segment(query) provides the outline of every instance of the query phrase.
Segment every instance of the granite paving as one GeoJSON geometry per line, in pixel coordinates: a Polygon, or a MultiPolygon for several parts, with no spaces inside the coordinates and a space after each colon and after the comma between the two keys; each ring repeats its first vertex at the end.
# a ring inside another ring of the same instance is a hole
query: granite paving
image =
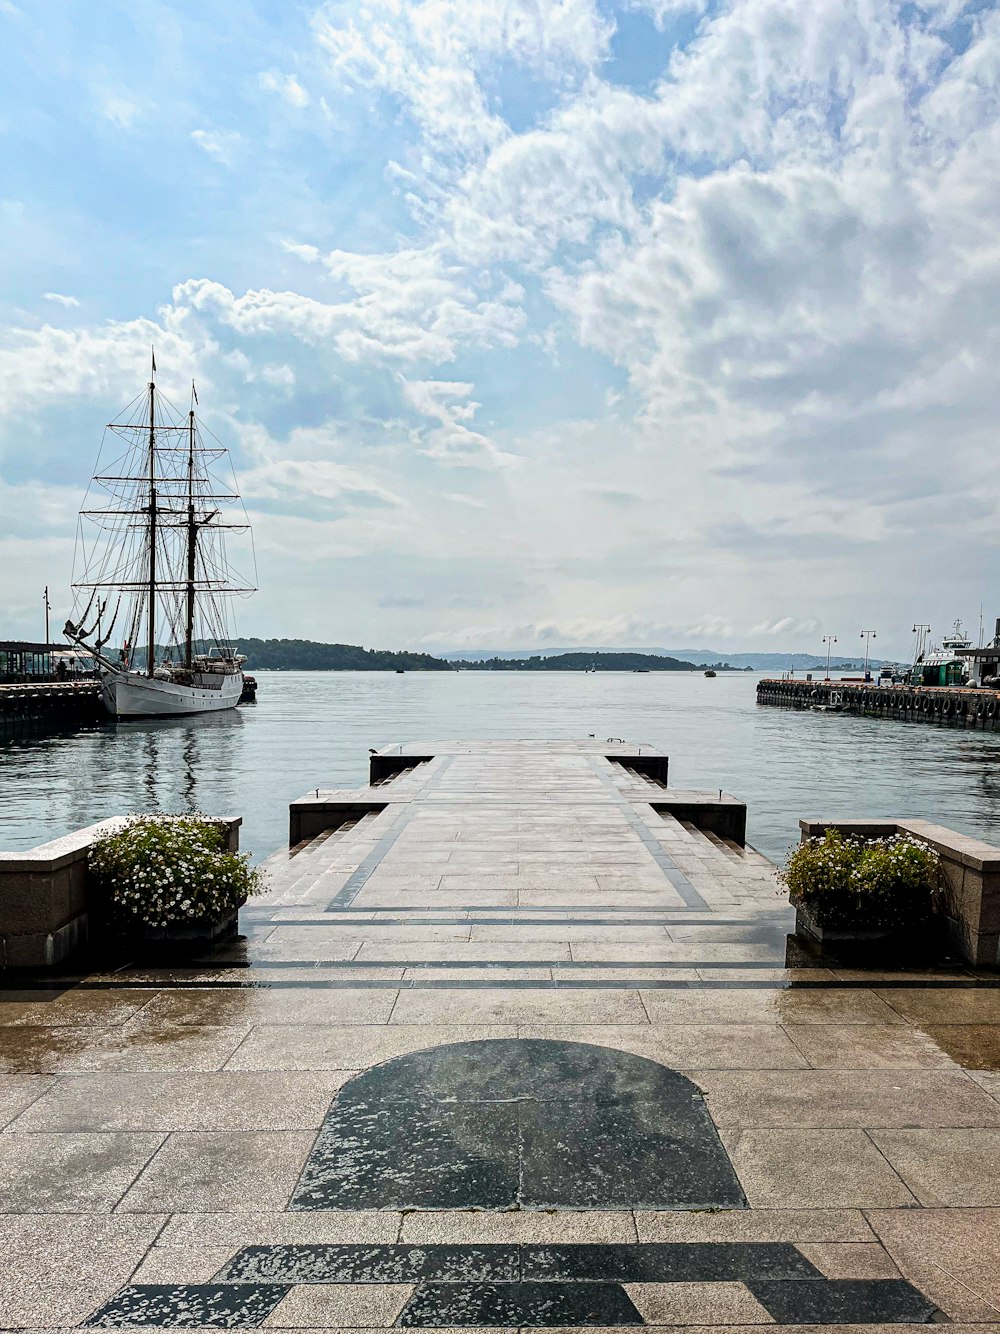
{"type": "Polygon", "coordinates": [[[370,786],[348,791],[315,786],[292,810],[297,839],[265,861],[267,892],[241,911],[241,937],[180,965],[126,959],[113,969],[7,981],[0,1012],[0,1327],[29,1331],[78,1328],[380,1329],[775,1328],[906,1329],[932,1321],[1000,1331],[1000,992],[997,976],[959,966],[865,969],[804,952],[773,866],[742,838],[735,798],[671,787],[665,758],[649,746],[595,738],[578,741],[428,742],[375,755],[370,786]]]}

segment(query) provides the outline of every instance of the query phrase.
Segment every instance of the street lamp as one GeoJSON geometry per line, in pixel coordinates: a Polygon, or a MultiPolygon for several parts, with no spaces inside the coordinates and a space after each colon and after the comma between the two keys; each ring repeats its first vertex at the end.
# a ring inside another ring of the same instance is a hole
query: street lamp
{"type": "Polygon", "coordinates": [[[916,623],[913,627],[913,632],[917,637],[914,644],[914,652],[913,663],[914,667],[922,659],[931,628],[931,624],[921,623],[916,623]]]}
{"type": "Polygon", "coordinates": [[[832,645],[837,643],[837,636],[824,636],[822,641],[827,647],[826,681],[830,679],[830,660],[832,645]]]}
{"type": "Polygon", "coordinates": [[[875,630],[866,630],[861,632],[861,638],[866,640],[865,656],[864,661],[864,678],[867,683],[870,679],[868,665],[871,640],[877,637],[875,630]]]}

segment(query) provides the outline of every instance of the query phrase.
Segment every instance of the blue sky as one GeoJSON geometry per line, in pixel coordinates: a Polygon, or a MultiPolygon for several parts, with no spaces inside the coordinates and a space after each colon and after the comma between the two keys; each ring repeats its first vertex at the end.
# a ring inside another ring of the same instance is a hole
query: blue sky
{"type": "Polygon", "coordinates": [[[141,387],[155,339],[162,387],[179,399],[195,375],[206,420],[232,448],[256,533],[261,593],[239,611],[244,632],[435,648],[570,643],[792,649],[875,624],[887,649],[908,652],[910,623],[996,615],[1000,280],[1000,16],[995,5],[954,0],[728,0],[354,0],[328,4],[52,3],[0,2],[5,78],[0,94],[0,250],[6,265],[0,305],[0,609],[8,634],[36,634],[41,583],[54,589],[57,616],[67,610],[74,520],[106,420],[141,387]]]}

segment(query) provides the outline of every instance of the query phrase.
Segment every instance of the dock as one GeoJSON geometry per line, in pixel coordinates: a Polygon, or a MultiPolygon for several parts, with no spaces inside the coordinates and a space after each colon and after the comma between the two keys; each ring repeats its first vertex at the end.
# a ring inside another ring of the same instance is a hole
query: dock
{"type": "Polygon", "coordinates": [[[757,685],[757,705],[804,709],[821,708],[852,715],[888,718],[909,722],[991,731],[995,731],[1000,715],[1000,691],[984,688],[923,686],[814,680],[773,679],[763,678],[757,685]]]}
{"type": "Polygon", "coordinates": [[[99,681],[87,679],[82,681],[0,684],[0,730],[14,730],[19,727],[46,724],[59,727],[77,726],[100,722],[107,717],[102,704],[99,681]]]}
{"type": "Polygon", "coordinates": [[[647,746],[591,738],[579,741],[447,741],[388,747],[371,757],[370,783],[356,790],[313,788],[290,806],[289,845],[267,860],[268,890],[241,910],[242,938],[180,968],[137,965],[12,985],[0,998],[3,1128],[0,1132],[0,1296],[7,1326],[26,1329],[231,1327],[275,1329],[689,1327],[708,1329],[996,1323],[1000,1205],[1000,997],[996,973],[964,967],[891,973],[805,962],[789,939],[793,916],[769,862],[747,842],[747,810],[737,796],[671,787],[667,756],[647,746]]]}

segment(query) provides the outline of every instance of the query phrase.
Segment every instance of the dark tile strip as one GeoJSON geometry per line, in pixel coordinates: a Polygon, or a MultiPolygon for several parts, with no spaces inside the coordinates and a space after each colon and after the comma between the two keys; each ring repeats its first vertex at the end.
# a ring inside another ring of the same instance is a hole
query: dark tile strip
{"type": "MultiPolygon", "coordinates": [[[[615,926],[642,925],[665,928],[671,924],[647,918],[623,918],[611,920],[604,916],[576,917],[569,918],[559,917],[546,918],[542,921],[514,916],[476,917],[450,915],[437,917],[423,917],[416,919],[408,915],[364,921],[356,919],[338,921],[333,915],[328,921],[299,923],[272,919],[269,924],[273,927],[289,925],[318,925],[324,928],[359,925],[375,928],[400,925],[415,926],[457,925],[516,926],[602,925],[615,926]]],[[[366,911],[359,908],[358,913],[366,911]]]]}
{"type": "MultiPolygon", "coordinates": [[[[445,969],[457,971],[475,969],[495,970],[500,969],[548,970],[555,968],[562,970],[626,969],[639,970],[663,969],[722,968],[766,969],[784,966],[783,959],[777,958],[773,960],[733,961],[641,961],[629,960],[592,962],[584,960],[511,960],[507,961],[395,960],[366,961],[357,959],[341,961],[289,960],[242,962],[230,966],[250,970],[320,968],[349,971],[377,968],[403,968],[411,970],[445,969]]],[[[204,969],[223,968],[231,965],[209,962],[203,965],[204,969]]]]}
{"type": "Polygon", "coordinates": [[[295,1284],[357,1283],[362,1284],[407,1283],[433,1280],[441,1282],[516,1281],[522,1276],[519,1245],[398,1245],[314,1244],[258,1245],[244,1248],[217,1274],[215,1282],[241,1282],[295,1284]]]}
{"type": "MultiPolygon", "coordinates": [[[[328,906],[329,909],[341,908],[350,905],[364,886],[370,876],[393,846],[402,831],[413,817],[413,808],[411,804],[406,804],[396,817],[391,828],[378,842],[370,854],[363,860],[328,906]]],[[[434,778],[439,778],[451,765],[453,757],[442,757],[434,778]]]]}
{"type": "Polygon", "coordinates": [[[437,1245],[282,1244],[246,1246],[216,1275],[214,1283],[272,1283],[285,1284],[357,1283],[370,1284],[431,1281],[442,1283],[479,1282],[724,1282],[775,1279],[823,1279],[821,1272],[791,1243],[701,1242],[693,1243],[602,1244],[471,1244],[437,1245]]]}
{"type": "Polygon", "coordinates": [[[807,1325],[929,1323],[938,1313],[935,1305],[909,1283],[901,1279],[857,1280],[824,1279],[815,1281],[748,1280],[748,1288],[780,1325],[807,1325]]]}
{"type": "Polygon", "coordinates": [[[288,1292],[288,1285],[264,1284],[180,1284],[176,1285],[133,1285],[125,1287],[84,1322],[89,1327],[130,1327],[134,1326],[243,1328],[259,1326],[288,1292]]]}
{"type": "MultiPolygon", "coordinates": [[[[300,989],[550,989],[554,987],[605,990],[769,990],[777,991],[836,990],[854,991],[990,989],[1000,988],[1000,979],[886,981],[882,980],[756,980],[751,978],[735,980],[692,979],[675,981],[647,979],[638,976],[630,979],[505,980],[501,978],[496,981],[452,979],[428,981],[413,979],[259,979],[255,980],[221,979],[115,980],[67,985],[45,999],[53,999],[69,990],[99,991],[242,990],[246,991],[300,989]]],[[[34,984],[27,980],[18,982],[15,994],[0,994],[0,1004],[23,1002],[25,992],[52,991],[52,983],[34,984]]],[[[744,964],[712,962],[704,968],[742,969],[744,964]]],[[[371,968],[401,966],[372,961],[371,968]]],[[[597,963],[594,968],[617,966],[597,963]]],[[[563,965],[554,963],[546,966],[556,968],[563,965]]]]}
{"type": "Polygon", "coordinates": [[[616,1284],[596,1283],[483,1283],[453,1284],[428,1282],[418,1286],[397,1321],[399,1327],[532,1327],[643,1326],[644,1321],[624,1290],[616,1284]]]}
{"type": "Polygon", "coordinates": [[[641,819],[631,803],[619,791],[596,757],[588,756],[588,762],[602,783],[608,790],[614,803],[621,810],[630,826],[640,839],[667,879],[676,890],[687,906],[709,911],[709,906],[690,881],[676,866],[664,849],[641,819]]]}

